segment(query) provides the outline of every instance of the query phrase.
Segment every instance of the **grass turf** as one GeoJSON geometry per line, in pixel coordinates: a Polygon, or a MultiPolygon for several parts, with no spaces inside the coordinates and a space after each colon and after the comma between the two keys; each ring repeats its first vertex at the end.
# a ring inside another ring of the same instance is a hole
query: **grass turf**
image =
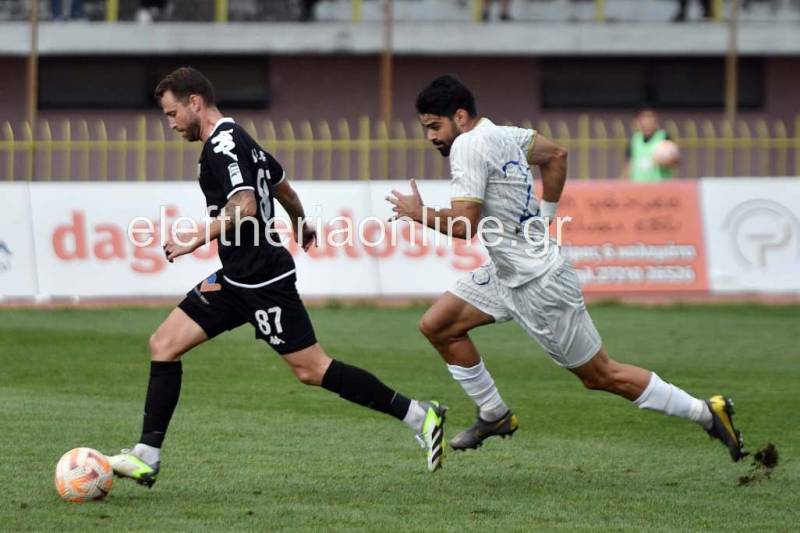
{"type": "MultiPolygon", "coordinates": [[[[8,491],[0,502],[0,530],[381,530],[385,531],[544,530],[792,530],[800,524],[797,496],[800,491],[800,421],[796,397],[800,380],[800,307],[694,306],[652,308],[600,305],[591,310],[612,357],[654,369],[664,378],[702,397],[721,391],[735,398],[738,422],[751,449],[774,441],[782,457],[770,479],[740,487],[736,480],[749,472],[749,461],[733,465],[724,448],[690,423],[639,410],[618,397],[584,390],[569,373],[557,367],[512,323],[482,328],[473,335],[506,400],[520,417],[521,429],[512,440],[489,439],[481,450],[446,454],[443,471],[430,475],[408,429],[393,419],[350,404],[323,390],[299,385],[282,361],[245,326],[197,348],[184,358],[183,393],[167,439],[161,479],[151,491],[119,479],[106,501],[79,505],[60,502],[52,485],[52,471],[61,453],[80,445],[109,452],[132,443],[138,435],[148,370],[147,337],[169,310],[151,309],[0,311],[0,477],[8,491]]],[[[373,371],[387,383],[413,397],[441,399],[449,405],[448,435],[471,422],[475,410],[415,328],[422,309],[327,308],[311,310],[319,339],[333,356],[373,371]]]]}

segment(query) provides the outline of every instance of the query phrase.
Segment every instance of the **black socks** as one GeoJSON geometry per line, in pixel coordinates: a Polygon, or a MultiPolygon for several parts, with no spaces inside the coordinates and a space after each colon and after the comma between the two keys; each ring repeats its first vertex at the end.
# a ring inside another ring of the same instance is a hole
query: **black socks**
{"type": "Polygon", "coordinates": [[[169,362],[152,361],[144,415],[142,434],[139,442],[159,449],[162,445],[166,432],[179,398],[182,378],[182,365],[181,361],[169,362]]]}
{"type": "MultiPolygon", "coordinates": [[[[333,359],[322,380],[322,387],[338,394],[344,399],[403,420],[408,412],[411,403],[410,399],[388,387],[372,374],[364,370],[333,359]]],[[[142,434],[139,442],[157,448],[161,447],[169,424],[179,399],[182,376],[182,365],[180,361],[172,362],[160,362],[152,361],[146,400],[142,434]]]]}
{"type": "Polygon", "coordinates": [[[402,421],[408,412],[410,405],[410,400],[406,397],[388,387],[372,374],[364,370],[333,359],[322,380],[322,387],[330,391],[338,394],[343,398],[355,403],[393,416],[402,421]]]}

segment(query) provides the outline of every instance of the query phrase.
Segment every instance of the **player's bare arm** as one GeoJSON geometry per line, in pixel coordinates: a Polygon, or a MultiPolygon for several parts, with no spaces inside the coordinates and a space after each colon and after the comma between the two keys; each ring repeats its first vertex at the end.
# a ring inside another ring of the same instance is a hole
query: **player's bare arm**
{"type": "Polygon", "coordinates": [[[247,217],[254,217],[257,213],[257,201],[252,190],[242,190],[233,195],[221,211],[220,216],[210,221],[207,228],[200,227],[194,235],[188,234],[183,234],[174,239],[170,235],[164,245],[165,256],[169,262],[173,262],[175,258],[192,252],[201,246],[218,238],[224,232],[228,234],[243,220],[247,217]]]}
{"type": "Polygon", "coordinates": [[[450,208],[436,208],[425,206],[420,195],[416,182],[412,178],[410,182],[412,193],[407,196],[394,189],[385,199],[394,205],[395,219],[407,218],[426,225],[426,226],[456,238],[468,240],[474,236],[481,216],[482,204],[478,201],[455,200],[451,202],[450,208]]]}
{"type": "Polygon", "coordinates": [[[528,163],[539,167],[543,186],[542,199],[547,202],[558,203],[566,180],[567,162],[567,150],[544,136],[537,133],[527,154],[528,163]]]}
{"type": "Polygon", "coordinates": [[[293,229],[293,234],[299,245],[306,251],[316,243],[316,230],[306,220],[303,205],[298,195],[286,179],[285,179],[274,188],[274,196],[287,212],[290,218],[293,229]]]}

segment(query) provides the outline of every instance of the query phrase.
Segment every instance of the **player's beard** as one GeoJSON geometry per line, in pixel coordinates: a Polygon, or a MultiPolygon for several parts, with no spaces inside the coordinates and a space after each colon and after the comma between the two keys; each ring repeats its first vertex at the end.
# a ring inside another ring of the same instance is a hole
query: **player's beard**
{"type": "Polygon", "coordinates": [[[201,136],[201,123],[198,117],[194,119],[183,131],[183,135],[186,140],[190,142],[194,142],[200,140],[201,136]]]}
{"type": "Polygon", "coordinates": [[[438,145],[435,144],[436,149],[438,150],[443,157],[448,157],[450,152],[451,146],[450,144],[446,144],[438,145]]]}
{"type": "Polygon", "coordinates": [[[434,143],[434,145],[443,157],[448,157],[450,153],[453,144],[455,140],[461,133],[456,127],[456,132],[452,139],[446,142],[434,143]]]}

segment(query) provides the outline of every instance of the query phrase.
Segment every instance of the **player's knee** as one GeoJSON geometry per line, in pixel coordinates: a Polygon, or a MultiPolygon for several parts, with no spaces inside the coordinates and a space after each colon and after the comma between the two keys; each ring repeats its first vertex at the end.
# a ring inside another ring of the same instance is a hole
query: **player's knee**
{"type": "Polygon", "coordinates": [[[151,335],[149,341],[149,347],[151,359],[155,361],[170,361],[177,360],[179,357],[171,347],[171,343],[167,335],[158,331],[157,331],[151,335]]]}
{"type": "Polygon", "coordinates": [[[467,330],[457,323],[446,323],[423,315],[418,326],[420,331],[432,344],[436,346],[444,344],[448,344],[456,340],[463,338],[467,334],[467,330]]]}
{"type": "Polygon", "coordinates": [[[295,375],[300,382],[306,385],[320,386],[325,372],[315,366],[299,365],[291,367],[295,375]]]}
{"type": "Polygon", "coordinates": [[[444,328],[435,320],[424,314],[418,325],[419,331],[432,342],[435,343],[439,341],[443,338],[444,328]]]}
{"type": "Polygon", "coordinates": [[[161,335],[157,332],[154,332],[149,339],[149,349],[151,356],[154,360],[161,352],[163,344],[161,339],[161,335]]]}

